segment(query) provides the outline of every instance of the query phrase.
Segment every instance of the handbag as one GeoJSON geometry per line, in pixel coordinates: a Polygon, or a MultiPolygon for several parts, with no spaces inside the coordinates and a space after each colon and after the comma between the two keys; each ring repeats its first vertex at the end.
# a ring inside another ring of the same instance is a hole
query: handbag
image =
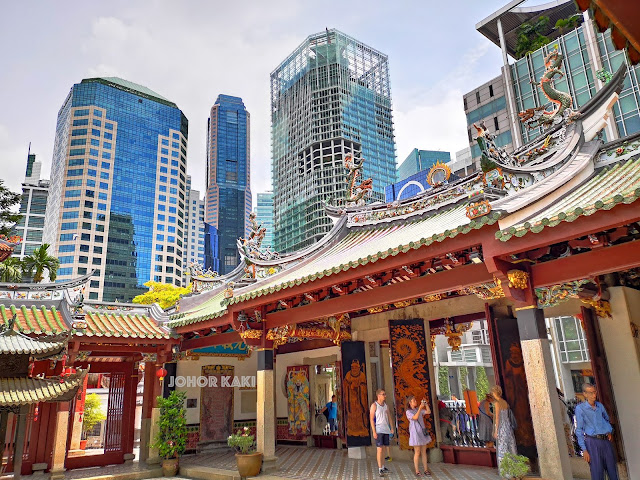
{"type": "Polygon", "coordinates": [[[428,428],[424,427],[422,427],[422,432],[425,437],[429,437],[430,435],[428,428]]]}

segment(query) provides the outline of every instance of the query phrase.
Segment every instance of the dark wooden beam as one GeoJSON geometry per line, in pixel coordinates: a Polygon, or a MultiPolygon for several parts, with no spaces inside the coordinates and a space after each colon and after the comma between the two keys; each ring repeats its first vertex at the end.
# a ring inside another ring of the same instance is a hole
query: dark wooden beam
{"type": "Polygon", "coordinates": [[[181,347],[181,351],[189,350],[211,346],[222,345],[240,342],[241,340],[239,333],[234,331],[220,334],[216,334],[206,337],[200,337],[182,341],[181,347]]]}
{"type": "Polygon", "coordinates": [[[277,348],[277,354],[279,355],[289,353],[298,352],[317,349],[320,348],[330,347],[335,345],[331,340],[325,339],[316,339],[312,340],[301,341],[293,343],[289,343],[281,345],[277,348]]]}
{"type": "Polygon", "coordinates": [[[431,275],[427,275],[410,281],[393,284],[350,295],[333,298],[313,304],[270,314],[266,320],[268,329],[288,324],[296,324],[317,319],[317,318],[365,309],[373,305],[388,304],[420,296],[457,290],[469,285],[491,282],[493,278],[484,264],[471,264],[465,266],[431,275]]]}
{"type": "Polygon", "coordinates": [[[530,266],[533,287],[540,287],[562,283],[630,269],[640,267],[640,239],[622,244],[601,248],[587,252],[530,266]]]}

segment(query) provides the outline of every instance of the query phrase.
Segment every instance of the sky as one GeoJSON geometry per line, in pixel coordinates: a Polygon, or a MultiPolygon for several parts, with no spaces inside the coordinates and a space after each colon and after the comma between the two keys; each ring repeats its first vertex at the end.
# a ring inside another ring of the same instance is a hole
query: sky
{"type": "Polygon", "coordinates": [[[121,0],[99,1],[3,1],[0,20],[0,176],[11,189],[18,192],[23,181],[28,147],[43,164],[43,178],[49,178],[57,114],[72,85],[87,77],[116,76],[143,85],[176,103],[189,120],[188,169],[194,187],[204,194],[206,127],[209,112],[219,93],[242,97],[251,117],[251,179],[253,195],[270,189],[270,113],[269,74],[309,35],[334,27],[389,56],[397,162],[401,163],[414,148],[455,152],[468,146],[462,95],[500,74],[501,51],[474,29],[476,24],[505,4],[507,0],[457,0],[377,1],[326,0],[321,2],[279,0],[207,1],[121,0]]]}

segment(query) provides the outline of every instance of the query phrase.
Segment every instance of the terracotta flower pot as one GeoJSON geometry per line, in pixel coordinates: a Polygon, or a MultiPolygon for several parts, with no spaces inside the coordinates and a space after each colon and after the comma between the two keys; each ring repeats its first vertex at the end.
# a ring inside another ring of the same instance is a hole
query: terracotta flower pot
{"type": "Polygon", "coordinates": [[[179,460],[177,457],[172,459],[163,459],[162,463],[163,476],[170,477],[175,476],[178,470],[179,460]]]}
{"type": "Polygon", "coordinates": [[[238,470],[241,477],[249,477],[256,476],[260,473],[262,462],[263,453],[257,452],[259,453],[247,454],[235,454],[238,470]]]}

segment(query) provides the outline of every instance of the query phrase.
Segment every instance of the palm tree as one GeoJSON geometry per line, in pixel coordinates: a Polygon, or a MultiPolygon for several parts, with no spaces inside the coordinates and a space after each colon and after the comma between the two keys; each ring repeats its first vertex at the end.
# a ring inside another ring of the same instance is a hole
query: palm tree
{"type": "Polygon", "coordinates": [[[13,257],[8,257],[4,262],[0,263],[0,281],[5,282],[21,282],[23,273],[23,265],[19,258],[13,257]]]}
{"type": "Polygon", "coordinates": [[[48,275],[51,281],[55,281],[60,263],[58,259],[55,257],[48,255],[47,250],[50,245],[48,244],[44,244],[34,250],[32,254],[27,256],[23,259],[24,271],[29,276],[33,275],[33,279],[34,283],[38,283],[42,281],[44,277],[44,270],[48,270],[48,275]]]}

